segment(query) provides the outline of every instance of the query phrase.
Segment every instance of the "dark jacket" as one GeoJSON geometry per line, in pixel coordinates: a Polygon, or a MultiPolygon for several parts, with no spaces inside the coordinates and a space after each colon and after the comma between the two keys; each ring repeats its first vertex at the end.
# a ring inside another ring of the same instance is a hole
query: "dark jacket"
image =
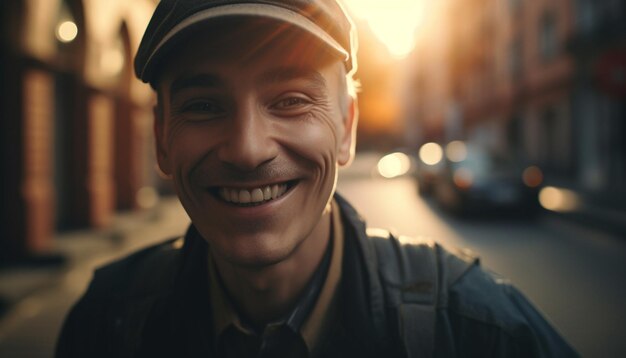
{"type": "MultiPolygon", "coordinates": [[[[86,293],[69,313],[57,346],[57,357],[213,357],[214,353],[206,264],[207,245],[192,226],[185,236],[183,248],[179,250],[174,239],[149,248],[97,270],[86,293]]],[[[449,288],[447,306],[436,311],[435,357],[573,357],[578,356],[526,299],[512,286],[498,282],[475,264],[449,288]]],[[[376,266],[371,258],[375,255],[367,240],[364,223],[354,209],[341,197],[335,196],[341,208],[345,234],[343,270],[339,295],[339,318],[321,351],[323,357],[403,357],[403,342],[398,331],[397,320],[390,315],[376,314],[376,307],[386,307],[376,266]]]]}

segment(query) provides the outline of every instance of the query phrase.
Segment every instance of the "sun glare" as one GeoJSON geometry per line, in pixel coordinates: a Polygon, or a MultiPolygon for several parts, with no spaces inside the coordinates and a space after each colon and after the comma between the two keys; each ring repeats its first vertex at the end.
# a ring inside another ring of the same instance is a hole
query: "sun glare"
{"type": "Polygon", "coordinates": [[[393,57],[400,59],[406,57],[414,47],[416,30],[422,19],[424,0],[342,0],[354,16],[364,19],[369,25],[374,34],[386,45],[393,57]]]}

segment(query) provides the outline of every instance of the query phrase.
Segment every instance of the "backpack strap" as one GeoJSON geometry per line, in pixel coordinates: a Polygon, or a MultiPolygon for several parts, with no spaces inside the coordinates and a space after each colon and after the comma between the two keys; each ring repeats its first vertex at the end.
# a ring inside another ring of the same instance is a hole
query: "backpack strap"
{"type": "Polygon", "coordinates": [[[378,260],[378,272],[388,306],[397,317],[397,334],[407,357],[434,357],[435,330],[437,310],[447,305],[448,289],[473,265],[477,262],[476,258],[467,251],[458,256],[449,253],[433,242],[405,237],[397,238],[386,230],[368,229],[367,233],[374,246],[378,260]]]}

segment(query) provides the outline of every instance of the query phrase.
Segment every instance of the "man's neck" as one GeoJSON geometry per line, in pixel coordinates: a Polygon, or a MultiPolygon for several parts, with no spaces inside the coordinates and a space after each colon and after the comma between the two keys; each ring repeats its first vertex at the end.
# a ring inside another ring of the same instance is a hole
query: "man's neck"
{"type": "Polygon", "coordinates": [[[233,299],[238,310],[257,327],[262,327],[266,324],[285,316],[294,306],[314,274],[322,259],[330,239],[331,225],[331,214],[327,211],[322,216],[318,224],[287,259],[271,266],[259,268],[242,267],[233,264],[214,255],[212,256],[220,276],[229,295],[233,299]]]}

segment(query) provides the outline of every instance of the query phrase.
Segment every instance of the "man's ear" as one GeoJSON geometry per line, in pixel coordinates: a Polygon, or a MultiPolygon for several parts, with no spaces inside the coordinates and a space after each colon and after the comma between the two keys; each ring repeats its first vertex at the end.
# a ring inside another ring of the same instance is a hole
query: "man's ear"
{"type": "Polygon", "coordinates": [[[153,128],[155,140],[156,152],[158,168],[164,178],[171,178],[171,169],[169,163],[165,145],[164,130],[165,120],[163,112],[162,104],[156,104],[153,109],[154,117],[153,128]]]}
{"type": "Polygon", "coordinates": [[[348,106],[343,123],[344,129],[343,136],[340,140],[337,161],[340,166],[345,166],[349,165],[354,157],[356,142],[356,132],[358,120],[358,103],[355,97],[350,96],[348,106]]]}

